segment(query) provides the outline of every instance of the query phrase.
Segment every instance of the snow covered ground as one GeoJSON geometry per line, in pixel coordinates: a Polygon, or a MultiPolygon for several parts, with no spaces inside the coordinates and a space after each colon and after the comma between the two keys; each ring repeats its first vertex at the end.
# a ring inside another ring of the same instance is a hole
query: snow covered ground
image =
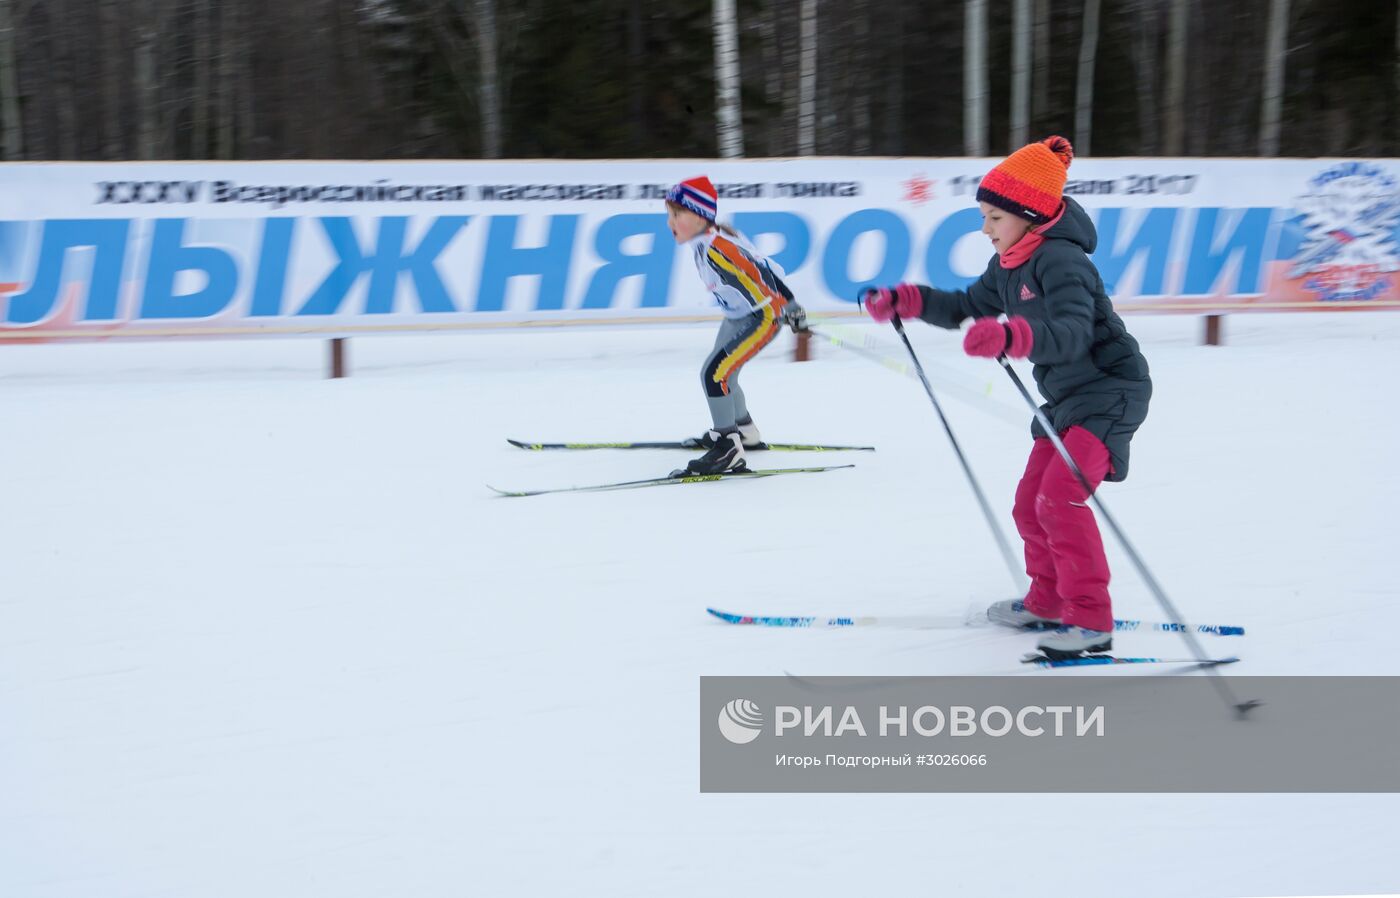
{"type": "MultiPolygon", "coordinates": [[[[1395,795],[701,795],[698,790],[697,678],[725,674],[1013,674],[1030,637],[991,630],[769,630],[729,627],[706,617],[706,604],[752,613],[952,614],[1011,594],[1011,581],[919,383],[824,344],[812,364],[790,364],[787,344],[771,347],[743,376],[756,418],[769,438],[876,444],[851,470],[809,476],[626,492],[501,499],[485,488],[561,486],[663,474],[687,456],[662,452],[527,453],[504,439],[670,439],[699,432],[707,421],[696,369],[712,338],[708,326],[355,339],[349,380],[322,380],[323,345],[307,341],[0,347],[0,559],[0,896],[7,898],[191,898],[515,895],[908,894],[1002,895],[1069,888],[1079,895],[1284,895],[1400,891],[1395,795]]],[[[1157,383],[1151,415],[1134,444],[1132,477],[1102,494],[1168,591],[1194,620],[1247,626],[1234,674],[1400,675],[1394,620],[1400,314],[1232,316],[1223,348],[1201,347],[1195,318],[1132,318],[1157,383]]],[[[961,356],[957,335],[915,325],[909,330],[1004,527],[1029,440],[1020,400],[997,366],[961,356]]],[[[1157,619],[1163,615],[1114,545],[1116,614],[1157,619]]],[[[1120,654],[1180,652],[1175,636],[1121,635],[1120,654]]],[[[901,358],[889,329],[860,329],[885,342],[901,358]]],[[[763,466],[811,458],[759,456],[763,466]]]]}

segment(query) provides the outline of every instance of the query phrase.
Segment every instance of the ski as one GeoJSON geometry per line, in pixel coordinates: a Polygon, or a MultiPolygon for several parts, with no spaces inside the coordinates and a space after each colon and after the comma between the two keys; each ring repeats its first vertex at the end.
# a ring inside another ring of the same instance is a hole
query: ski
{"type": "Polygon", "coordinates": [[[1029,653],[1022,658],[1022,662],[1044,668],[1056,668],[1090,666],[1132,664],[1182,664],[1200,668],[1213,667],[1238,662],[1239,658],[1231,657],[1204,659],[1184,658],[1124,657],[1101,654],[1090,654],[1065,658],[1053,658],[1037,653],[1029,653]]]}
{"type": "MultiPolygon", "coordinates": [[[[681,449],[700,451],[703,447],[685,445],[683,441],[586,442],[548,443],[523,441],[508,438],[507,442],[516,447],[532,451],[557,450],[636,449],[681,449]]],[[[823,452],[846,451],[875,451],[874,446],[855,446],[797,443],[761,443],[755,446],[745,446],[745,451],[802,451],[823,452]]]]}
{"type": "Polygon", "coordinates": [[[723,480],[755,479],[789,474],[812,473],[855,467],[849,463],[845,465],[748,470],[741,472],[732,472],[717,474],[670,476],[604,484],[523,491],[505,490],[488,485],[490,489],[503,496],[512,497],[534,496],[554,493],[611,491],[647,487],[702,483],[723,480]]]}
{"type": "MultiPolygon", "coordinates": [[[[728,623],[776,627],[813,628],[864,626],[880,626],[919,629],[936,629],[983,626],[993,626],[989,621],[957,616],[874,616],[852,617],[788,616],[755,616],[734,614],[708,607],[708,613],[728,623]]],[[[1153,631],[1164,632],[1189,632],[1222,636],[1244,636],[1244,627],[1219,625],[1188,625],[1132,619],[1115,619],[1115,632],[1153,631]]]]}
{"type": "Polygon", "coordinates": [[[944,616],[852,617],[786,616],[755,616],[734,614],[713,608],[706,608],[707,612],[717,618],[731,624],[797,628],[820,628],[866,626],[890,626],[910,628],[950,629],[973,625],[964,616],[944,616]]]}

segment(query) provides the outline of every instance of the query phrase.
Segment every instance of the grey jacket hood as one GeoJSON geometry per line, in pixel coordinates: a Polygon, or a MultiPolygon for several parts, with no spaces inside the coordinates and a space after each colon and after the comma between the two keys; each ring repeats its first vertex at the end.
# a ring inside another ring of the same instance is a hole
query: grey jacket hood
{"type": "Polygon", "coordinates": [[[1087,212],[1071,197],[1065,197],[1063,201],[1066,208],[1060,218],[1043,233],[1046,240],[1058,239],[1070,241],[1080,247],[1087,254],[1092,254],[1097,246],[1097,234],[1087,212]]]}

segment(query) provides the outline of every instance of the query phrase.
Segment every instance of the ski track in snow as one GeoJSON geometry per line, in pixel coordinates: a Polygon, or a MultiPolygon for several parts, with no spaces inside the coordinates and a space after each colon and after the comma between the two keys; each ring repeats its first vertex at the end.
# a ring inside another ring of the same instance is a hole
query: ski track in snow
{"type": "MultiPolygon", "coordinates": [[[[824,475],[610,493],[499,499],[485,489],[566,486],[665,474],[688,456],[674,452],[532,453],[504,440],[679,439],[707,425],[697,370],[713,336],[704,326],[352,339],[349,380],[323,380],[324,343],[298,340],[24,346],[0,350],[5,582],[0,604],[0,895],[12,898],[459,896],[465,894],[709,895],[742,883],[743,894],[1013,894],[1069,874],[1079,895],[1269,895],[1396,891],[1400,878],[1390,850],[1400,799],[1392,795],[699,795],[696,708],[701,674],[1142,676],[1142,670],[1026,671],[1017,661],[1034,637],[996,630],[778,629],[725,626],[705,614],[707,604],[751,614],[952,615],[1011,594],[1012,583],[919,383],[815,340],[816,362],[792,365],[786,336],[745,369],[742,382],[768,439],[871,443],[880,451],[818,457],[858,467],[824,475]]],[[[1129,317],[1153,369],[1156,392],[1125,483],[1105,486],[1102,496],[1187,618],[1246,626],[1248,637],[1204,642],[1243,656],[1230,675],[1398,675],[1387,626],[1398,597],[1393,577],[1400,314],[1232,315],[1223,348],[1201,347],[1199,319],[1129,317]]],[[[961,356],[959,335],[911,324],[909,332],[1008,537],[1011,499],[1030,441],[1003,413],[1022,404],[998,366],[961,356]]],[[[1118,546],[1109,545],[1118,617],[1163,618],[1118,546]]],[[[1118,654],[1181,654],[1176,636],[1133,632],[1114,639],[1118,654]]],[[[763,453],[756,465],[809,464],[814,456],[763,453]]],[[[901,359],[890,330],[871,329],[901,359]]]]}

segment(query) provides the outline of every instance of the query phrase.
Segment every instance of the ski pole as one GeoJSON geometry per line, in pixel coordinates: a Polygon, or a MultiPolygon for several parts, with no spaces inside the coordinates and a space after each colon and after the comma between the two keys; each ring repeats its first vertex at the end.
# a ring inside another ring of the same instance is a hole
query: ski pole
{"type": "Polygon", "coordinates": [[[832,334],[824,329],[820,331],[810,327],[806,330],[812,335],[825,340],[836,346],[854,353],[902,375],[911,375],[913,370],[898,360],[872,350],[866,346],[860,345],[832,334]]]}
{"type": "Polygon", "coordinates": [[[919,379],[932,403],[968,480],[1019,593],[1025,594],[1027,586],[1013,552],[998,524],[988,502],[958,442],[905,331],[900,317],[895,313],[892,322],[910,356],[919,379]]]}
{"type": "MultiPolygon", "coordinates": [[[[1059,454],[1086,492],[1087,496],[1109,527],[1167,615],[1170,622],[1175,624],[1195,659],[1203,664],[1209,660],[1193,633],[1185,624],[1183,618],[1145,564],[1124,532],[1110,513],[1068,451],[1055,428],[1030,394],[1004,354],[996,359],[1005,370],[1059,454]]],[[[1257,699],[1241,703],[1213,666],[1206,666],[1207,672],[1223,698],[1241,718],[1260,703],[1257,699]]]]}
{"type": "MultiPolygon", "coordinates": [[[[886,347],[864,335],[858,339],[848,334],[834,333],[824,327],[820,330],[809,327],[807,331],[813,336],[826,341],[839,348],[856,354],[901,375],[914,379],[918,377],[908,362],[892,356],[886,347]]],[[[960,384],[945,376],[940,378],[939,390],[945,395],[951,394],[969,403],[970,407],[994,416],[1019,430],[1024,429],[1024,419],[1021,413],[1010,406],[999,402],[986,401],[992,384],[987,384],[985,390],[975,389],[966,383],[960,384]]]]}

